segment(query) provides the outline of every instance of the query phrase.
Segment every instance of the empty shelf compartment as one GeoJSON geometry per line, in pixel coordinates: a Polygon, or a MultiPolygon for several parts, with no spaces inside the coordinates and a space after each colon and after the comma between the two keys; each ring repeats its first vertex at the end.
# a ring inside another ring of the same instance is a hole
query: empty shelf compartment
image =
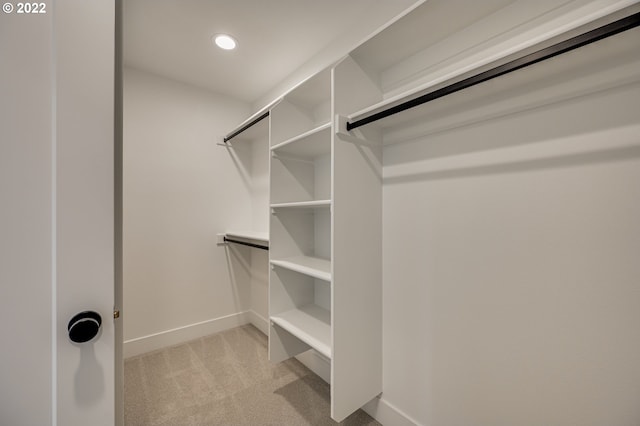
{"type": "Polygon", "coordinates": [[[326,123],[320,126],[300,135],[272,147],[271,149],[275,155],[284,155],[299,159],[312,161],[316,158],[330,153],[331,147],[331,123],[326,123]]]}
{"type": "Polygon", "coordinates": [[[314,349],[327,358],[331,359],[331,325],[330,327],[331,316],[330,311],[326,310],[315,305],[310,304],[272,316],[271,317],[272,322],[293,335],[314,349]]]}

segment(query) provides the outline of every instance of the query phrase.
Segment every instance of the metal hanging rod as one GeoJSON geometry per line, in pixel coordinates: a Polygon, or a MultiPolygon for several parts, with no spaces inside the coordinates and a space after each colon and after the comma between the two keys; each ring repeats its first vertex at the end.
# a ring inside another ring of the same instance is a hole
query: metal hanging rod
{"type": "Polygon", "coordinates": [[[261,115],[245,125],[231,133],[226,136],[223,140],[225,143],[243,132],[256,124],[270,115],[270,111],[267,111],[261,115]]]}
{"type": "Polygon", "coordinates": [[[640,25],[640,12],[639,12],[592,30],[524,56],[513,60],[439,89],[433,91],[358,120],[346,123],[346,130],[348,131],[431,101],[448,95],[478,84],[512,72],[578,48],[636,27],[640,25]]]}
{"type": "Polygon", "coordinates": [[[223,238],[224,242],[228,242],[247,246],[264,250],[269,250],[268,246],[251,243],[246,242],[228,238],[226,236],[223,238]]]}

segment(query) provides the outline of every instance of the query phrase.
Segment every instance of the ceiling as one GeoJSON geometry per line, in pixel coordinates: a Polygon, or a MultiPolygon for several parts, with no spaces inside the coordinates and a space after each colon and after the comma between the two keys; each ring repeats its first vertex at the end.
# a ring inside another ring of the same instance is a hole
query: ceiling
{"type": "Polygon", "coordinates": [[[254,102],[308,61],[317,53],[328,46],[339,44],[341,36],[354,36],[360,28],[359,41],[416,1],[414,0],[176,0],[126,0],[124,8],[124,65],[198,86],[248,102],[254,102]],[[229,33],[238,40],[238,48],[233,51],[225,51],[213,46],[211,36],[218,33],[229,33]]]}

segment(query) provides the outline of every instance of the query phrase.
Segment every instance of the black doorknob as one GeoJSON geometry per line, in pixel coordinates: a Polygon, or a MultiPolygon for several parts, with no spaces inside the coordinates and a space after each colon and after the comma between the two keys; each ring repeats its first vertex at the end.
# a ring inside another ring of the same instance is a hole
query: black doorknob
{"type": "Polygon", "coordinates": [[[77,343],[82,343],[87,342],[94,338],[98,334],[102,321],[101,317],[97,312],[91,311],[85,311],[77,314],[68,322],[68,332],[70,340],[77,343]]]}

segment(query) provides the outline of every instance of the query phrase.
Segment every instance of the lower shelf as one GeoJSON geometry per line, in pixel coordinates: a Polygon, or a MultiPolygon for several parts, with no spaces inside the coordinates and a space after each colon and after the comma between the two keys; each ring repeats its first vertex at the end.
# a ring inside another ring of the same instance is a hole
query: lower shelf
{"type": "Polygon", "coordinates": [[[315,305],[306,305],[280,314],[271,316],[271,321],[283,329],[295,336],[303,342],[307,344],[327,358],[331,359],[331,312],[315,305]]]}

